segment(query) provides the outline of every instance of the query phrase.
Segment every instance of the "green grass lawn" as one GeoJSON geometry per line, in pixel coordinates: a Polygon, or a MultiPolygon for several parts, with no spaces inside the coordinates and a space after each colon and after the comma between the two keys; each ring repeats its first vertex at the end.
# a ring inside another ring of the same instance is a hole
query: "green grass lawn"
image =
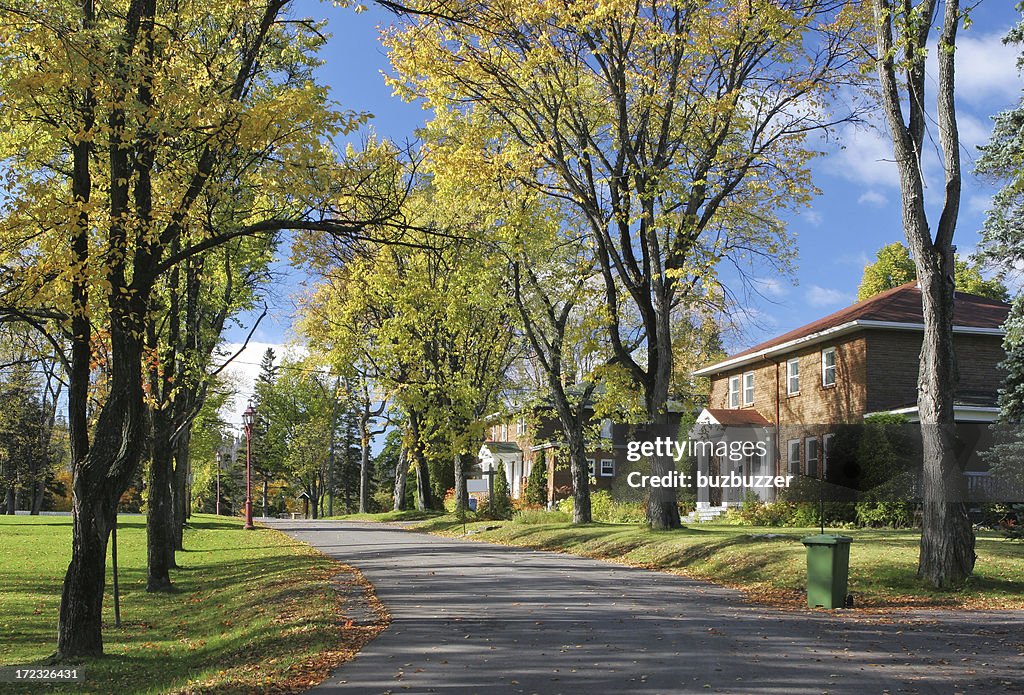
{"type": "MultiPolygon", "coordinates": [[[[109,564],[104,613],[104,658],[83,661],[86,682],[46,692],[151,693],[185,692],[196,693],[301,692],[320,680],[384,627],[387,615],[373,597],[380,618],[376,626],[346,626],[345,601],[331,580],[368,587],[360,574],[273,530],[243,531],[239,520],[209,515],[194,515],[185,537],[186,551],[177,553],[181,569],[172,572],[177,594],[146,594],[145,589],[145,518],[122,516],[118,532],[122,628],[114,627],[109,564]]],[[[70,557],[71,517],[0,517],[0,665],[35,665],[55,651],[57,620],[62,579],[70,557]]]]}
{"type": "Polygon", "coordinates": [[[324,519],[386,522],[401,521],[420,521],[432,519],[442,516],[442,512],[430,511],[404,510],[402,511],[391,511],[380,513],[367,513],[363,514],[357,513],[327,517],[324,519]]]}
{"type": "MultiPolygon", "coordinates": [[[[683,574],[745,589],[753,600],[796,606],[806,606],[806,552],[800,538],[818,533],[818,529],[750,527],[719,524],[697,524],[676,531],[654,532],[638,525],[596,524],[576,526],[566,523],[544,524],[522,524],[513,522],[475,521],[466,524],[472,539],[568,553],[683,574]]],[[[964,587],[949,591],[936,591],[916,579],[919,533],[914,530],[857,529],[837,531],[855,538],[851,548],[849,590],[854,594],[857,607],[936,606],[979,608],[1024,608],[1024,544],[1007,541],[997,533],[979,532],[976,550],[978,558],[974,575],[964,587]]],[[[424,522],[416,528],[441,535],[462,536],[463,525],[449,515],[424,522]]]]}

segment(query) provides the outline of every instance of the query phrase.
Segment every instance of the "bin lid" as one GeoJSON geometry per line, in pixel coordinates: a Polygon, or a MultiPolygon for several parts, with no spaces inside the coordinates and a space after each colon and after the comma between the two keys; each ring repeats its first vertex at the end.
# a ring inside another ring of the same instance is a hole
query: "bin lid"
{"type": "Polygon", "coordinates": [[[802,538],[802,542],[806,545],[826,545],[847,544],[852,542],[854,538],[837,534],[817,534],[802,538]]]}

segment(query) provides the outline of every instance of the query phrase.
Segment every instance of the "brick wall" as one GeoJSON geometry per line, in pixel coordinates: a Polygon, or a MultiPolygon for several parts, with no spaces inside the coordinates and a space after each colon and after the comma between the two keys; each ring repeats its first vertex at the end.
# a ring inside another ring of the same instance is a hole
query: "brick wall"
{"type": "MultiPolygon", "coordinates": [[[[868,351],[867,383],[868,389],[867,411],[871,412],[915,405],[917,400],[917,381],[922,334],[914,331],[871,330],[866,332],[868,351]]],[[[1005,357],[1000,336],[955,334],[954,344],[960,375],[956,398],[970,400],[979,396],[993,398],[1000,387],[1005,374],[997,366],[1005,357]]]]}
{"type": "Polygon", "coordinates": [[[746,372],[754,372],[755,391],[753,409],[770,421],[776,422],[776,394],[778,394],[778,420],[781,425],[844,422],[854,422],[863,414],[866,401],[866,348],[863,336],[859,334],[852,336],[844,336],[833,342],[820,343],[776,358],[779,362],[777,380],[775,361],[766,360],[715,376],[712,381],[709,408],[729,408],[728,389],[729,377],[736,375],[742,376],[746,372]],[[832,346],[836,351],[836,385],[827,387],[822,385],[821,351],[832,346]],[[786,362],[794,357],[800,361],[800,392],[794,395],[787,394],[786,373],[786,362]]]}

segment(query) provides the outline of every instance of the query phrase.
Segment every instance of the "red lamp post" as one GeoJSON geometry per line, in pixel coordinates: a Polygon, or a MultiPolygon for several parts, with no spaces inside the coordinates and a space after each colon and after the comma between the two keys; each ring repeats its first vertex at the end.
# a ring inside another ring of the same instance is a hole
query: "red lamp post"
{"type": "Polygon", "coordinates": [[[245,522],[244,529],[251,530],[255,528],[253,524],[252,515],[251,480],[251,442],[256,413],[255,409],[250,399],[247,408],[243,414],[243,421],[246,437],[247,446],[246,455],[246,479],[245,522]]]}

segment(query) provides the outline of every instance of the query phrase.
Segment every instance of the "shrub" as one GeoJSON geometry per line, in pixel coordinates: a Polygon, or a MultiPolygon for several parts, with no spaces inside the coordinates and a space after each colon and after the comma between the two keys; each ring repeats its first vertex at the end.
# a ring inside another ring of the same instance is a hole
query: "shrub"
{"type": "MultiPolygon", "coordinates": [[[[642,502],[621,502],[614,500],[609,492],[604,490],[591,491],[591,508],[592,518],[595,522],[608,523],[646,523],[646,512],[642,502]]],[[[565,513],[571,518],[574,510],[573,498],[569,497],[559,502],[557,506],[558,511],[565,513]]]]}
{"type": "Polygon", "coordinates": [[[571,515],[561,511],[546,511],[538,509],[524,510],[516,513],[513,518],[514,523],[528,525],[555,524],[566,523],[571,522],[571,515]]]}
{"type": "Polygon", "coordinates": [[[855,505],[856,522],[859,526],[901,528],[909,527],[914,525],[915,504],[908,502],[889,501],[881,502],[869,502],[860,502],[855,505]]]}
{"type": "Polygon", "coordinates": [[[512,504],[508,481],[505,466],[503,462],[499,461],[494,477],[493,490],[494,495],[493,504],[487,506],[487,513],[492,517],[496,519],[510,519],[512,510],[512,504]]]}
{"type": "Polygon", "coordinates": [[[547,501],[548,485],[546,452],[542,449],[537,454],[537,456],[533,462],[528,478],[524,497],[526,502],[533,505],[541,506],[545,505],[547,501]]]}

